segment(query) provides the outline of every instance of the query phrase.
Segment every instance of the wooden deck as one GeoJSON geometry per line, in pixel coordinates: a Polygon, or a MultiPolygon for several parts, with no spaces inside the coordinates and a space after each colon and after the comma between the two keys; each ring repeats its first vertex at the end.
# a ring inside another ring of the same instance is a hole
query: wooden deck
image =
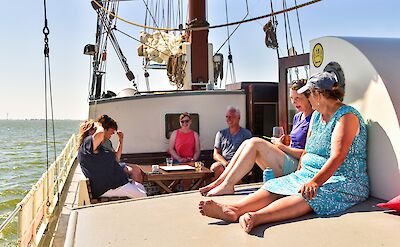
{"type": "MultiPolygon", "coordinates": [[[[73,210],[70,218],[65,246],[166,246],[286,246],[396,246],[400,243],[400,215],[391,211],[387,211],[380,209],[375,206],[380,200],[371,198],[367,201],[350,209],[346,213],[329,217],[320,217],[312,215],[285,222],[265,225],[255,228],[250,234],[246,234],[237,223],[228,224],[222,221],[202,216],[198,212],[198,201],[208,198],[202,197],[198,191],[194,191],[119,202],[112,202],[100,205],[89,206],[73,210]],[[119,229],[114,231],[109,229],[119,229]]],[[[229,203],[242,197],[257,185],[237,187],[236,195],[223,196],[212,198],[217,201],[229,203]]]]}

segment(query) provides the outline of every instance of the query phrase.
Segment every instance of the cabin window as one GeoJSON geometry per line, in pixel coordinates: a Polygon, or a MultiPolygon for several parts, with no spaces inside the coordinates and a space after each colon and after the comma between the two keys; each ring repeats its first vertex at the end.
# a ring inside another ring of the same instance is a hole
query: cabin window
{"type": "MultiPolygon", "coordinates": [[[[179,117],[181,113],[167,113],[165,116],[165,135],[166,139],[169,139],[173,131],[180,128],[179,117]]],[[[189,113],[192,119],[191,129],[195,131],[199,134],[200,134],[199,129],[199,114],[197,113],[189,113]]]]}

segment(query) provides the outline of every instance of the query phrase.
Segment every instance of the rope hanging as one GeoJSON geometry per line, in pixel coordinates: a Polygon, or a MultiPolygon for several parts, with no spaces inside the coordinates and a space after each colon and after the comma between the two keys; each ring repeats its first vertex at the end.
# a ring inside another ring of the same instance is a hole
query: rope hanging
{"type": "MultiPolygon", "coordinates": [[[[241,23],[239,24],[238,24],[232,32],[230,35],[228,32],[228,36],[227,38],[217,50],[214,54],[217,54],[225,44],[229,41],[231,36],[235,33],[242,23],[241,23]]],[[[247,0],[246,1],[246,14],[243,18],[242,20],[245,20],[248,15],[249,15],[248,2],[247,0]]],[[[227,22],[228,24],[228,21],[227,22]]]]}
{"type": "MultiPolygon", "coordinates": [[[[231,83],[235,83],[236,81],[235,68],[234,70],[233,57],[231,52],[230,39],[229,26],[226,26],[227,30],[228,42],[228,62],[225,80],[225,86],[227,83],[228,73],[230,70],[231,79],[231,83]]],[[[225,4],[226,18],[227,23],[229,23],[228,14],[227,0],[225,0],[225,4]]]]}
{"type": "Polygon", "coordinates": [[[283,13],[292,11],[296,9],[302,8],[315,3],[322,1],[323,0],[313,0],[300,5],[289,8],[272,13],[271,13],[253,18],[248,19],[225,24],[218,25],[205,27],[201,27],[183,28],[182,29],[178,28],[162,28],[150,26],[147,26],[129,21],[123,18],[112,13],[101,5],[102,4],[96,1],[98,0],[93,0],[92,2],[102,9],[116,18],[128,24],[130,24],[138,27],[145,28],[162,31],[196,31],[207,30],[217,28],[245,23],[278,15],[283,13]]]}
{"type": "MultiPolygon", "coordinates": [[[[46,159],[46,170],[49,171],[49,150],[48,131],[49,133],[48,126],[48,104],[47,100],[50,99],[50,106],[52,127],[53,141],[54,156],[54,160],[56,160],[55,134],[54,122],[53,105],[52,93],[51,78],[50,61],[49,50],[49,37],[50,31],[48,27],[47,12],[47,7],[46,0],[44,0],[44,27],[42,31],[44,35],[44,86],[45,108],[45,125],[46,159]],[[49,93],[48,95],[47,88],[49,88],[49,93]]],[[[46,176],[47,182],[46,186],[47,198],[46,205],[48,209],[51,204],[49,198],[50,200],[49,176],[46,176]]],[[[58,178],[57,181],[58,184],[58,178]]]]}
{"type": "MultiPolygon", "coordinates": [[[[299,9],[296,9],[296,13],[298,25],[300,39],[301,43],[302,51],[303,55],[305,52],[303,38],[302,33],[300,21],[298,10],[299,9]]],[[[304,69],[306,74],[306,78],[308,78],[308,66],[304,66],[304,69]]],[[[297,0],[294,0],[295,5],[297,5],[297,0]]]]}
{"type": "MultiPolygon", "coordinates": [[[[143,67],[147,88],[149,88],[148,83],[149,85],[148,79],[149,75],[148,70],[150,68],[154,68],[153,65],[162,64],[162,65],[166,64],[167,74],[170,84],[181,90],[183,86],[183,81],[185,73],[184,69],[185,65],[183,61],[183,55],[181,50],[182,42],[186,41],[186,36],[182,35],[181,30],[179,36],[176,36],[175,32],[162,31],[156,30],[153,33],[141,32],[140,41],[141,45],[139,45],[137,50],[139,56],[143,56],[143,67]],[[151,62],[155,62],[157,64],[151,64],[151,62]]],[[[164,26],[176,25],[175,19],[174,5],[173,1],[169,0],[165,3],[164,1],[156,0],[154,12],[152,6],[154,1],[142,0],[146,8],[145,21],[146,24],[150,19],[157,28],[164,26]]],[[[181,1],[179,1],[177,6],[178,8],[178,13],[177,20],[181,19],[181,1]]],[[[184,27],[181,23],[179,26],[184,27]]]]}

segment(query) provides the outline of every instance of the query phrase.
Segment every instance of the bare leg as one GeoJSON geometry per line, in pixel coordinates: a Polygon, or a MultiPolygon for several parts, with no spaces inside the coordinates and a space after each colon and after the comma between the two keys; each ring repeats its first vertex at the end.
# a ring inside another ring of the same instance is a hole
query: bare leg
{"type": "Polygon", "coordinates": [[[261,189],[256,192],[247,196],[239,201],[231,205],[221,204],[211,200],[204,201],[200,201],[199,206],[199,210],[202,215],[207,216],[213,218],[221,219],[228,222],[233,222],[237,221],[239,217],[245,213],[259,210],[267,206],[267,205],[281,197],[282,196],[274,194],[262,189],[261,189]]]}
{"type": "Polygon", "coordinates": [[[141,171],[137,164],[127,164],[127,165],[124,170],[128,175],[131,179],[139,183],[143,183],[143,176],[141,171]]]}
{"type": "Polygon", "coordinates": [[[251,170],[256,162],[260,167],[262,169],[269,167],[273,169],[274,173],[277,177],[282,175],[282,170],[284,162],[284,152],[279,149],[272,144],[260,138],[252,138],[248,144],[243,148],[240,155],[232,166],[230,170],[222,182],[217,186],[210,190],[207,194],[207,196],[213,196],[227,194],[232,194],[234,191],[234,185],[240,181],[246,173],[247,174],[251,170]]]}
{"type": "Polygon", "coordinates": [[[221,163],[219,162],[215,162],[211,165],[210,170],[214,172],[214,176],[212,180],[214,181],[215,180],[219,178],[224,171],[225,170],[225,166],[221,163]]]}
{"type": "Polygon", "coordinates": [[[217,186],[222,183],[225,178],[236,162],[242,151],[247,144],[250,140],[246,140],[240,145],[238,149],[235,153],[230,162],[221,175],[214,181],[208,185],[201,188],[199,190],[201,194],[206,195],[206,193],[217,186]]]}
{"type": "Polygon", "coordinates": [[[244,214],[239,218],[239,222],[244,231],[248,233],[255,227],[262,224],[269,223],[291,219],[299,217],[311,212],[313,212],[311,208],[303,198],[296,196],[288,196],[277,200],[273,202],[267,206],[257,211],[253,212],[249,212],[244,214]]]}

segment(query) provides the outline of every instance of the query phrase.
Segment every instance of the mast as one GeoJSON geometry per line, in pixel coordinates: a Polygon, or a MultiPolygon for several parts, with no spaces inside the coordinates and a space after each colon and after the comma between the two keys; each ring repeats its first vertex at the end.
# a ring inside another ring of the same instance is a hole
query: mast
{"type": "MultiPolygon", "coordinates": [[[[111,43],[125,71],[125,74],[129,81],[132,81],[134,90],[138,92],[137,86],[135,82],[135,77],[133,73],[129,68],[126,57],[124,55],[118,43],[117,39],[111,26],[112,24],[112,17],[107,16],[106,12],[102,9],[103,5],[99,0],[92,0],[91,4],[97,14],[96,39],[96,45],[86,45],[84,50],[84,54],[89,55],[93,55],[93,70],[91,90],[90,92],[89,99],[98,99],[105,96],[101,95],[103,76],[106,72],[100,70],[105,67],[103,66],[105,59],[103,58],[104,52],[102,45],[106,36],[107,36],[111,43]]],[[[108,9],[109,5],[106,6],[108,9]]]]}
{"type": "MultiPolygon", "coordinates": [[[[192,89],[198,89],[202,86],[194,84],[199,83],[207,83],[209,78],[208,77],[208,30],[202,30],[200,31],[190,31],[189,37],[189,41],[191,45],[191,53],[192,83],[192,89]]],[[[189,28],[196,27],[205,27],[210,26],[206,19],[206,0],[188,0],[188,12],[189,28]]]]}

